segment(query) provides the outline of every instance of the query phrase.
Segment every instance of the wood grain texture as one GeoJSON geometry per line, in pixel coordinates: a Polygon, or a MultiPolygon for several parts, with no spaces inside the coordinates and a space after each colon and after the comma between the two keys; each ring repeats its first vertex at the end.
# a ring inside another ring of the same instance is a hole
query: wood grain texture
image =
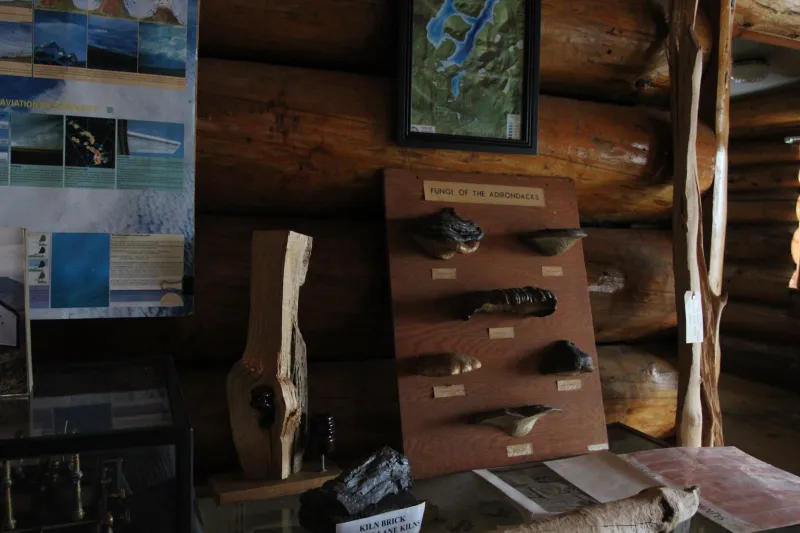
{"type": "MultiPolygon", "coordinates": [[[[797,134],[800,130],[800,115],[797,111],[800,107],[800,84],[793,84],[768,91],[745,95],[733,101],[731,105],[731,136],[737,138],[775,136],[786,134],[797,134]]],[[[796,30],[800,31],[800,9],[797,16],[798,26],[796,30]]]]}
{"type": "Polygon", "coordinates": [[[565,179],[512,177],[434,172],[387,171],[385,180],[387,229],[395,348],[404,448],[417,478],[587,452],[588,446],[607,442],[600,398],[600,381],[597,372],[582,375],[583,387],[580,391],[558,392],[556,376],[542,376],[537,372],[542,351],[552,343],[567,338],[595,356],[593,332],[582,247],[580,243],[555,258],[536,255],[519,241],[518,234],[537,229],[578,227],[579,220],[573,182],[565,179]],[[458,216],[477,222],[486,233],[478,252],[444,261],[430,258],[420,251],[408,232],[408,220],[436,212],[450,203],[423,201],[423,180],[542,188],[546,207],[470,204],[457,204],[458,216]],[[558,299],[558,311],[544,319],[503,314],[477,314],[465,322],[459,300],[468,293],[530,285],[554,291],[558,299]],[[539,403],[563,410],[540,419],[528,436],[513,438],[495,427],[467,424],[464,419],[477,412],[539,403]],[[483,363],[481,370],[446,380],[417,375],[414,369],[417,356],[450,351],[476,357],[483,363]],[[431,387],[442,384],[464,384],[466,397],[437,399],[431,397],[431,387]],[[431,281],[430,268],[446,263],[460,272],[457,280],[431,281]],[[513,326],[514,339],[490,340],[487,329],[513,326]],[[533,443],[533,455],[508,457],[506,446],[533,443]],[[565,276],[557,278],[542,278],[541,265],[563,265],[565,276]]]}
{"type": "Polygon", "coordinates": [[[797,222],[800,218],[800,197],[797,190],[787,189],[757,192],[733,193],[729,196],[728,215],[730,223],[772,222],[776,223],[785,222],[797,222]]]}
{"type": "Polygon", "coordinates": [[[261,481],[245,480],[238,474],[222,474],[212,477],[209,481],[213,494],[214,499],[217,505],[226,505],[241,502],[264,500],[280,498],[285,496],[298,495],[310,490],[318,488],[341,473],[341,469],[330,464],[326,471],[303,471],[295,473],[284,480],[276,481],[261,481]]]}
{"type": "Polygon", "coordinates": [[[800,330],[797,318],[791,317],[789,305],[768,305],[764,303],[754,303],[739,301],[731,301],[723,318],[721,326],[724,335],[731,335],[759,341],[781,343],[795,343],[800,342],[800,330]]]}
{"type": "Polygon", "coordinates": [[[749,31],[780,36],[795,40],[800,39],[800,8],[795,0],[771,0],[767,2],[763,0],[737,0],[736,4],[735,21],[738,26],[749,31]]]}
{"type": "Polygon", "coordinates": [[[725,269],[725,275],[724,284],[731,298],[735,300],[743,300],[755,303],[761,303],[779,305],[789,305],[790,301],[789,288],[789,282],[796,270],[796,266],[788,262],[772,264],[766,263],[758,263],[754,264],[727,262],[725,269]]]}
{"type": "Polygon", "coordinates": [[[780,139],[765,141],[742,139],[732,139],[730,145],[729,160],[731,168],[753,165],[768,165],[800,162],[800,144],[786,144],[780,139]]]}
{"type": "Polygon", "coordinates": [[[777,189],[798,189],[800,185],[800,165],[796,164],[786,165],[768,165],[736,168],[729,173],[729,187],[731,192],[738,192],[757,191],[777,189]]]}
{"type": "Polygon", "coordinates": [[[800,379],[800,360],[797,356],[796,343],[782,343],[767,339],[761,341],[745,338],[731,334],[722,336],[722,345],[725,355],[723,362],[723,367],[726,373],[738,375],[747,379],[777,386],[796,392],[797,384],[800,379]]]}
{"type": "MultiPolygon", "coordinates": [[[[398,148],[392,140],[394,107],[392,81],[339,73],[204,59],[198,90],[198,177],[197,202],[199,212],[339,215],[379,214],[381,205],[379,171],[384,168],[435,169],[515,175],[567,177],[575,180],[583,220],[642,220],[667,217],[672,203],[669,125],[665,118],[646,109],[547,97],[540,98],[539,157],[436,150],[398,148]]],[[[714,138],[712,130],[700,126],[698,140],[700,184],[704,191],[711,185],[714,165],[714,138]]]]}
{"type": "MultiPolygon", "coordinates": [[[[342,0],[335,2],[312,0],[205,0],[200,13],[203,30],[200,35],[200,51],[203,56],[249,60],[394,77],[398,28],[395,2],[388,0],[342,0]]],[[[665,36],[658,12],[650,3],[633,0],[593,0],[577,3],[543,0],[540,75],[544,92],[667,103],[669,81],[667,63],[662,42],[665,36]]],[[[706,53],[711,49],[711,32],[706,18],[702,16],[699,34],[706,53]]]]}
{"type": "Polygon", "coordinates": [[[784,224],[733,224],[729,227],[726,257],[734,261],[773,265],[795,265],[800,254],[800,231],[798,231],[798,224],[786,223],[784,224]]]}

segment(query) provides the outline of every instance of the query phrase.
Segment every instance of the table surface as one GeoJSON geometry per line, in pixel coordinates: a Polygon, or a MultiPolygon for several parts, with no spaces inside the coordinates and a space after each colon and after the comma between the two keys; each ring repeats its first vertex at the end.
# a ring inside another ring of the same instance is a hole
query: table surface
{"type": "MultiPolygon", "coordinates": [[[[436,506],[435,514],[427,509],[422,531],[426,533],[481,533],[494,530],[498,525],[515,525],[526,521],[523,513],[495,488],[472,472],[465,472],[415,482],[412,492],[421,500],[425,500],[428,507],[436,506]]],[[[211,498],[200,499],[200,509],[206,533],[295,533],[306,532],[298,523],[299,497],[294,496],[272,500],[241,503],[217,507],[211,498]]],[[[622,454],[667,447],[668,443],[650,437],[617,422],[608,426],[609,447],[613,453],[622,454]]],[[[675,531],[682,533],[726,533],[725,529],[697,513],[692,520],[679,526],[675,531]]],[[[800,525],[770,531],[784,533],[800,533],[800,525]]]]}

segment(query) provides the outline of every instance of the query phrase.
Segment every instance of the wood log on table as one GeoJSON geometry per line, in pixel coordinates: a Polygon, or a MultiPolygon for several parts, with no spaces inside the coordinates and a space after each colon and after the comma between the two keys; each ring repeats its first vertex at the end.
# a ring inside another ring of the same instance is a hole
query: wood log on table
{"type": "Polygon", "coordinates": [[[800,163],[800,144],[786,144],[781,139],[765,140],[743,140],[733,139],[730,146],[729,159],[730,168],[753,165],[769,165],[787,163],[800,163]]]}
{"type": "MultiPolygon", "coordinates": [[[[800,88],[800,84],[793,84],[769,91],[755,93],[743,96],[733,101],[731,107],[731,123],[730,136],[736,138],[757,137],[787,135],[800,133],[800,88]]],[[[798,31],[800,33],[800,11],[797,15],[798,31]]]]}
{"type": "Polygon", "coordinates": [[[740,301],[730,301],[722,320],[721,329],[724,335],[730,335],[779,343],[795,343],[800,342],[800,330],[797,319],[790,315],[790,305],[768,305],[764,303],[752,303],[740,301]]]}
{"type": "Polygon", "coordinates": [[[729,188],[731,192],[759,191],[777,189],[798,189],[800,185],[800,165],[794,164],[786,165],[768,165],[745,167],[741,167],[731,171],[729,175],[729,188]]]}
{"type": "Polygon", "coordinates": [[[755,303],[763,303],[777,305],[788,305],[790,301],[789,288],[789,283],[796,270],[796,266],[789,263],[745,263],[729,262],[725,265],[724,276],[724,284],[731,299],[747,301],[755,303]]]}
{"type": "MultiPolygon", "coordinates": [[[[347,213],[351,218],[359,213],[379,214],[381,207],[380,172],[382,168],[435,169],[517,175],[569,177],[576,180],[580,208],[584,220],[643,220],[669,216],[672,197],[669,126],[663,116],[644,109],[542,96],[539,121],[539,157],[397,147],[392,139],[394,107],[392,81],[347,74],[215,60],[204,60],[199,82],[197,136],[197,200],[199,212],[231,213],[312,214],[318,216],[347,213]]],[[[700,126],[697,146],[701,187],[705,191],[711,184],[714,166],[714,137],[710,128],[700,126]]]]}
{"type": "Polygon", "coordinates": [[[729,195],[728,210],[728,219],[730,223],[775,222],[797,222],[800,218],[800,199],[797,189],[787,189],[759,192],[733,193],[729,195]]]}
{"type": "Polygon", "coordinates": [[[787,223],[785,224],[767,224],[763,225],[745,224],[730,225],[728,232],[728,240],[726,248],[726,259],[736,261],[754,262],[764,264],[796,264],[800,255],[800,231],[797,224],[787,223]]]}
{"type": "MultiPolygon", "coordinates": [[[[401,432],[394,360],[378,361],[341,361],[333,363],[314,363],[309,365],[309,409],[312,414],[324,411],[331,412],[337,420],[337,459],[345,461],[370,453],[382,445],[400,446],[401,432]]],[[[622,422],[656,437],[669,437],[674,431],[677,390],[677,371],[670,356],[675,350],[673,341],[659,344],[598,346],[601,379],[607,423],[622,422]]],[[[225,378],[229,366],[225,364],[206,365],[185,361],[179,368],[179,377],[195,431],[196,480],[200,481],[208,475],[236,471],[238,463],[232,439],[225,396],[225,378]]]]}
{"type": "Polygon", "coordinates": [[[760,0],[736,0],[735,21],[736,25],[748,31],[783,37],[789,39],[796,40],[800,39],[800,11],[795,0],[771,0],[767,2],[760,0]]]}
{"type": "MultiPolygon", "coordinates": [[[[395,2],[388,0],[346,0],[337,2],[264,0],[204,0],[201,11],[200,51],[202,56],[257,61],[393,77],[396,73],[397,14],[395,2]]],[[[591,0],[577,3],[543,0],[540,72],[543,91],[561,94],[589,95],[596,97],[664,103],[668,101],[669,80],[666,56],[661,45],[665,35],[659,12],[651,3],[634,0],[591,0]]],[[[699,20],[698,33],[707,57],[711,46],[711,34],[707,16],[699,20]]]]}
{"type": "Polygon", "coordinates": [[[722,347],[725,355],[722,361],[724,372],[741,376],[751,380],[759,381],[795,391],[800,380],[800,360],[797,356],[796,343],[764,342],[743,338],[732,333],[722,336],[722,347]]]}

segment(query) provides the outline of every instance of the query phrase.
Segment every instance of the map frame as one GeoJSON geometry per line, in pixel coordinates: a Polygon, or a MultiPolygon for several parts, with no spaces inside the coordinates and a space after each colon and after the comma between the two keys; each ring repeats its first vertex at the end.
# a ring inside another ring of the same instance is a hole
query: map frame
{"type": "Polygon", "coordinates": [[[520,119],[521,139],[508,139],[412,131],[411,113],[412,107],[411,93],[412,89],[412,51],[415,28],[413,14],[415,0],[399,0],[399,23],[400,39],[398,71],[397,129],[396,140],[398,145],[408,147],[535,155],[538,153],[538,114],[540,75],[539,71],[541,31],[541,0],[523,0],[525,7],[524,63],[522,73],[522,110],[520,119]]]}

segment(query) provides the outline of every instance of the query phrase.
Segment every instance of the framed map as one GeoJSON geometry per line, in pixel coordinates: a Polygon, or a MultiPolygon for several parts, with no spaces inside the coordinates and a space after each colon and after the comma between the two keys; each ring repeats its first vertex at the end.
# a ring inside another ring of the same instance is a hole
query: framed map
{"type": "Polygon", "coordinates": [[[407,146],[536,154],[538,93],[539,82],[540,0],[401,0],[401,46],[398,135],[398,143],[407,146]]]}

